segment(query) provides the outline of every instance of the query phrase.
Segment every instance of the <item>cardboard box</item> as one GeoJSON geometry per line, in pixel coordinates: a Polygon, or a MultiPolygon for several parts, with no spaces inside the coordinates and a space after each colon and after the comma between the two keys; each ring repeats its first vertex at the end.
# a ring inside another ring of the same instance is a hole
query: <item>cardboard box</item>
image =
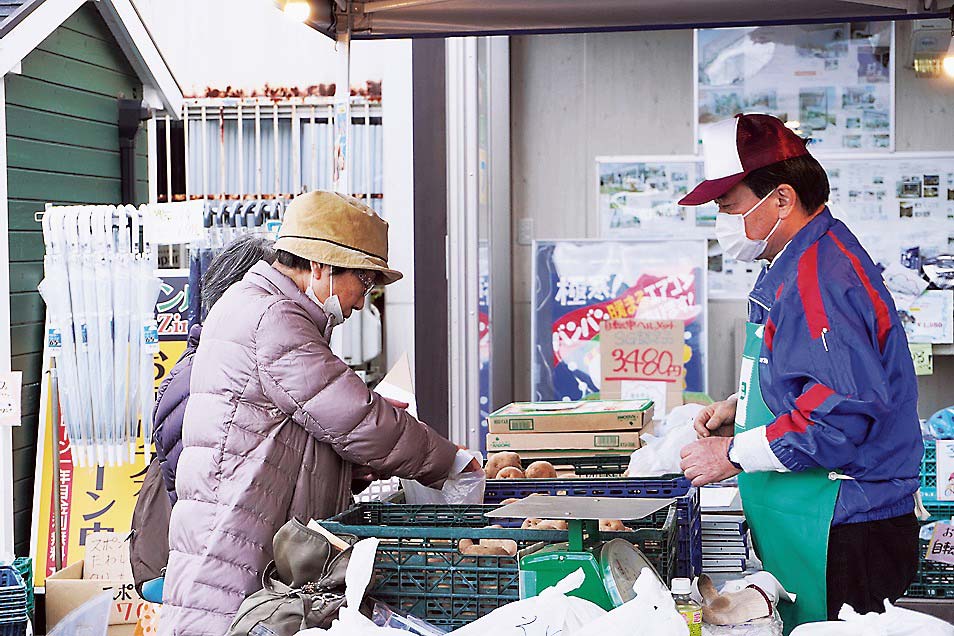
{"type": "Polygon", "coordinates": [[[110,627],[109,636],[130,636],[146,601],[139,596],[132,581],[119,581],[83,579],[84,561],[81,560],[48,577],[45,585],[47,630],[50,630],[69,613],[91,599],[105,591],[113,593],[114,602],[109,621],[110,627]],[[114,631],[113,626],[124,628],[114,631]]]}
{"type": "Polygon", "coordinates": [[[652,401],[642,400],[613,400],[585,401],[573,402],[545,402],[535,403],[523,402],[513,403],[488,415],[488,430],[493,434],[558,433],[612,431],[639,431],[652,419],[654,410],[652,401]]]}
{"type": "Polygon", "coordinates": [[[584,451],[597,450],[611,450],[628,453],[638,449],[641,444],[639,431],[599,431],[601,432],[537,433],[530,435],[523,433],[488,433],[487,438],[487,450],[491,452],[498,451],[574,450],[584,451]]]}

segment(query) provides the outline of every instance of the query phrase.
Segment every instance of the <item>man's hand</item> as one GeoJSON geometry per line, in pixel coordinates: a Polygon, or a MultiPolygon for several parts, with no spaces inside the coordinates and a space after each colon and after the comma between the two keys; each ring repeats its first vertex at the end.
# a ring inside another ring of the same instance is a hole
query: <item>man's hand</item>
{"type": "Polygon", "coordinates": [[[699,487],[724,480],[734,476],[742,472],[728,460],[728,450],[731,438],[719,436],[701,439],[684,447],[681,452],[682,461],[680,465],[687,479],[691,481],[693,486],[699,487]]]}
{"type": "Polygon", "coordinates": [[[711,436],[722,437],[733,437],[737,408],[737,398],[733,397],[727,400],[716,402],[706,406],[697,416],[694,422],[694,428],[699,438],[707,438],[711,436]]]}

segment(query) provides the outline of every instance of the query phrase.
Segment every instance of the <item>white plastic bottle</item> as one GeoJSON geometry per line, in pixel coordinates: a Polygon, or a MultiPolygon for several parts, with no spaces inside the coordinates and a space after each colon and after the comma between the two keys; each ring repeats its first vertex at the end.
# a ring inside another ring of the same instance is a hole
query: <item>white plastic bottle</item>
{"type": "Polygon", "coordinates": [[[690,595],[691,591],[691,581],[687,578],[674,578],[672,582],[671,590],[676,604],[676,608],[686,621],[689,628],[689,636],[701,636],[702,632],[702,607],[692,599],[690,595]]]}

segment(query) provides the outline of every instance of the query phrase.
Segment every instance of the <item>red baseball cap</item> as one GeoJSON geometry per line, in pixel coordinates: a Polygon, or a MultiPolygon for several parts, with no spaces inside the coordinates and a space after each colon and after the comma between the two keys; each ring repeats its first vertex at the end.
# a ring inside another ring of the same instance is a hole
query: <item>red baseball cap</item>
{"type": "Polygon", "coordinates": [[[763,114],[738,114],[734,118],[721,121],[706,128],[702,132],[704,167],[706,179],[687,195],[679,201],[679,205],[690,206],[705,204],[722,196],[745,178],[750,172],[781,161],[809,154],[805,141],[788,128],[776,117],[763,114]]]}

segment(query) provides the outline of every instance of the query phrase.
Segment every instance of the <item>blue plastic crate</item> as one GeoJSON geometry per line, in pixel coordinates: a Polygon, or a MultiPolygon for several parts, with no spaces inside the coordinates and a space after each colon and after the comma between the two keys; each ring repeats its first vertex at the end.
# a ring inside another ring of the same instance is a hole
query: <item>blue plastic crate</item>
{"type": "Polygon", "coordinates": [[[934,440],[924,440],[925,451],[922,460],[920,476],[922,501],[925,507],[931,514],[931,520],[950,520],[954,515],[954,501],[941,501],[937,500],[936,444],[934,440]]]}
{"type": "Polygon", "coordinates": [[[484,504],[497,504],[509,498],[521,499],[532,494],[546,494],[558,496],[578,496],[628,498],[673,498],[677,500],[678,545],[676,576],[693,577],[702,573],[701,507],[699,489],[692,487],[690,482],[681,474],[652,478],[584,478],[501,480],[487,480],[484,504]]]}

